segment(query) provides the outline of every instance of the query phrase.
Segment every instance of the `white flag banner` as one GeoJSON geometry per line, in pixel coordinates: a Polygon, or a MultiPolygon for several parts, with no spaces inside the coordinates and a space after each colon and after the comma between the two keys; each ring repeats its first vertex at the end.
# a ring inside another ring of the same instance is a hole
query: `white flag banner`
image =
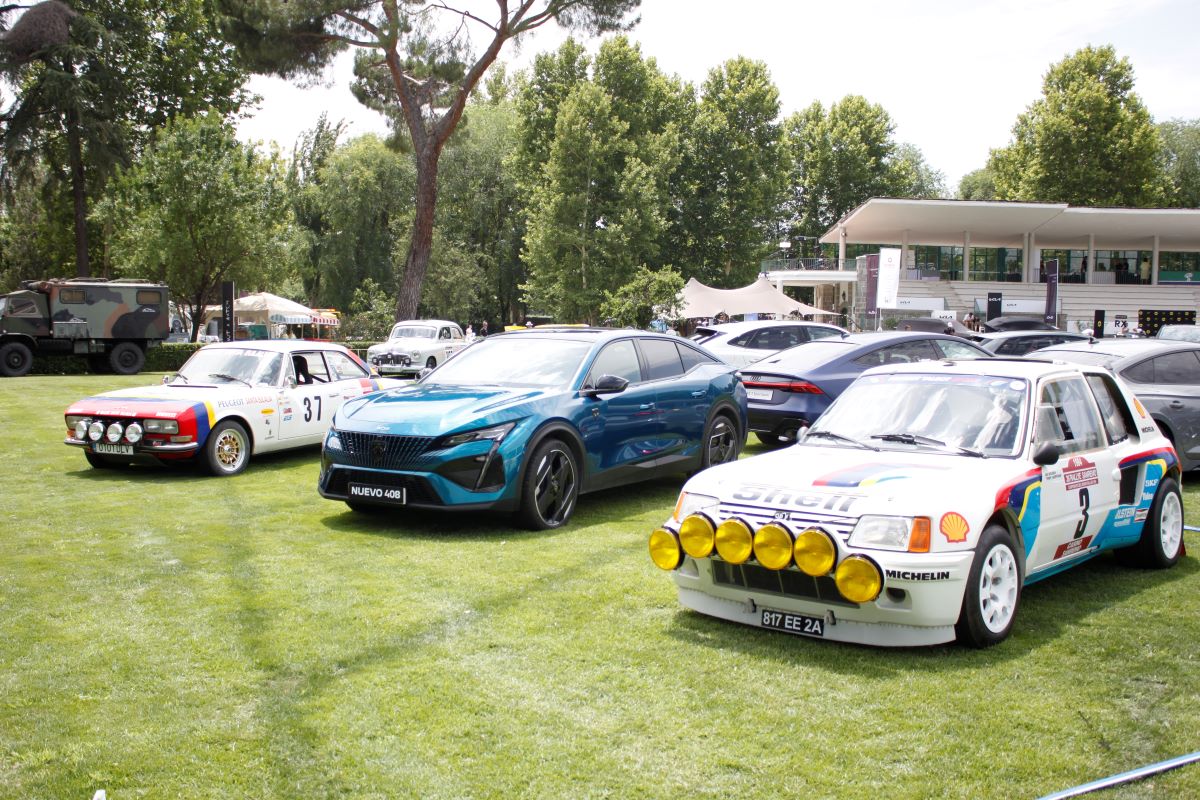
{"type": "Polygon", "coordinates": [[[877,287],[877,298],[876,307],[882,309],[896,309],[898,305],[898,297],[901,256],[901,250],[893,248],[881,248],[879,252],[879,273],[877,287]]]}

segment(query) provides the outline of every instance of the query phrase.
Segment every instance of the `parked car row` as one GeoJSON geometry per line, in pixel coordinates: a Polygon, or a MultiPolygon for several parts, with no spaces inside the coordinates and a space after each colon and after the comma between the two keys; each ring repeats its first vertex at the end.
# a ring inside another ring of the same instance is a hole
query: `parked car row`
{"type": "Polygon", "coordinates": [[[402,513],[409,508],[505,512],[535,531],[557,528],[570,521],[580,495],[664,475],[690,473],[671,518],[649,538],[652,561],[673,574],[683,606],[726,619],[802,635],[879,645],[924,645],[956,639],[980,647],[1000,642],[1012,631],[1023,586],[1113,549],[1122,560],[1158,567],[1172,566],[1183,553],[1180,473],[1200,464],[1200,343],[1164,340],[1058,340],[1056,345],[1019,358],[992,355],[1015,336],[996,337],[982,346],[948,334],[905,331],[851,334],[830,325],[779,323],[706,330],[700,335],[731,351],[725,361],[696,341],[644,331],[547,327],[494,335],[465,346],[452,322],[401,323],[371,361],[399,352],[409,363],[368,364],[341,346],[292,340],[209,344],[159,386],[115,391],[80,400],[65,410],[66,444],[82,449],[92,467],[109,469],[140,461],[199,463],[218,476],[237,475],[257,453],[322,443],[318,493],[358,512],[402,513]],[[380,366],[411,367],[427,358],[415,383],[379,377],[380,366]],[[738,460],[750,431],[775,452],[738,460]],[[769,354],[735,367],[749,356],[732,349],[769,354]],[[765,343],[794,345],[772,353],[765,343]]]}

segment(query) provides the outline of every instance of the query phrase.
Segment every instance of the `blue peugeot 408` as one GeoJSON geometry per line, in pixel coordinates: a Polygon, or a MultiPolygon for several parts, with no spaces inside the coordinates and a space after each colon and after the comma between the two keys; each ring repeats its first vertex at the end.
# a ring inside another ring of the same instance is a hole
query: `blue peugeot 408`
{"type": "Polygon", "coordinates": [[[639,331],[578,328],[545,328],[495,335],[479,340],[414,384],[347,401],[336,414],[324,444],[318,490],[326,498],[344,501],[353,509],[413,507],[513,511],[529,529],[556,528],[568,522],[580,494],[672,473],[689,472],[737,459],[748,433],[746,392],[733,369],[685,339],[639,331]]]}

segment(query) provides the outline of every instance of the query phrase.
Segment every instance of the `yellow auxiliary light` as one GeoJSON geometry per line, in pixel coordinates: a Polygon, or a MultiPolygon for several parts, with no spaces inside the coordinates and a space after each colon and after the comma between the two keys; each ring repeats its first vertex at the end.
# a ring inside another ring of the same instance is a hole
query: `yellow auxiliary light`
{"type": "Polygon", "coordinates": [[[882,577],[878,568],[866,557],[858,555],[850,555],[838,565],[835,575],[835,583],[842,596],[853,603],[865,603],[873,601],[880,593],[882,586],[882,577]]]}
{"type": "Polygon", "coordinates": [[[706,558],[712,553],[715,543],[715,529],[711,520],[702,514],[693,514],[686,517],[680,525],[679,534],[679,540],[685,552],[694,558],[706,558]]]}
{"type": "Polygon", "coordinates": [[[716,531],[715,538],[716,549],[723,560],[734,564],[742,564],[749,559],[753,551],[753,535],[748,525],[740,519],[731,518],[721,523],[716,531]]]}
{"type": "Polygon", "coordinates": [[[781,524],[772,522],[764,525],[755,532],[753,540],[753,549],[756,560],[763,566],[773,570],[782,570],[789,566],[792,560],[793,552],[793,538],[791,532],[781,524]]]}
{"type": "Polygon", "coordinates": [[[807,528],[796,537],[794,547],[794,559],[798,568],[806,574],[815,577],[827,575],[833,570],[836,561],[837,549],[833,541],[826,532],[818,528],[807,528]]]}
{"type": "Polygon", "coordinates": [[[662,527],[653,531],[649,539],[649,550],[652,561],[659,567],[664,570],[670,571],[678,568],[682,560],[682,552],[679,541],[674,533],[662,527]]]}

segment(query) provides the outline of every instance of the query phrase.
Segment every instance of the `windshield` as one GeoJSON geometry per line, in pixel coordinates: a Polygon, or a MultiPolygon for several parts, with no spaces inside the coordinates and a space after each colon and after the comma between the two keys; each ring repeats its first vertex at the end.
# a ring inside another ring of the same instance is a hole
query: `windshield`
{"type": "Polygon", "coordinates": [[[423,382],[435,385],[474,385],[478,384],[553,387],[565,387],[576,373],[592,345],[590,341],[545,338],[529,333],[517,333],[479,340],[442,365],[423,382]]]}
{"type": "Polygon", "coordinates": [[[809,433],[813,444],[837,444],[832,435],[882,449],[946,449],[971,455],[1012,456],[1019,452],[1029,390],[1027,381],[1005,377],[952,374],[906,374],[862,377],[849,387],[812,427],[809,433]]]}
{"type": "Polygon", "coordinates": [[[205,347],[195,352],[181,368],[174,382],[192,384],[215,384],[234,383],[275,386],[279,384],[283,357],[281,353],[259,350],[205,347]]]}
{"type": "MultiPolygon", "coordinates": [[[[1194,342],[1200,343],[1200,326],[1194,325],[1165,325],[1159,331],[1156,337],[1164,339],[1194,342]]],[[[4,302],[0,299],[0,303],[4,302]]]]}
{"type": "Polygon", "coordinates": [[[436,338],[437,333],[435,328],[424,326],[398,326],[391,332],[390,339],[418,338],[431,339],[436,338]]]}

